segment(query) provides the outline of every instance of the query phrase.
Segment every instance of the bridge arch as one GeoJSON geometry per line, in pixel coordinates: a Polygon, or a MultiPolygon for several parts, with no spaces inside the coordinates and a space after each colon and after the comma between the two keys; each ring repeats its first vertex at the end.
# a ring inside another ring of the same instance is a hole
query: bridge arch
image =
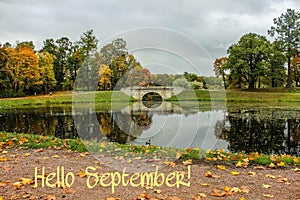
{"type": "Polygon", "coordinates": [[[139,101],[142,101],[144,96],[147,94],[152,93],[156,93],[161,96],[162,100],[163,101],[164,101],[169,98],[180,93],[180,92],[184,89],[179,87],[165,86],[147,86],[143,87],[136,86],[132,87],[122,88],[121,91],[126,94],[133,97],[139,101]]]}

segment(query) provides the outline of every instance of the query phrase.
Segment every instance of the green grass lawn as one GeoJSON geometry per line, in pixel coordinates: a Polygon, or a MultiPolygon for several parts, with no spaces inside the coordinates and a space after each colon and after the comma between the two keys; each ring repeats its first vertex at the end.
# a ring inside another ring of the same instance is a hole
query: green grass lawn
{"type": "MultiPolygon", "coordinates": [[[[287,91],[282,89],[272,90],[261,89],[261,90],[248,91],[246,90],[228,90],[224,91],[210,90],[188,90],[184,91],[178,95],[171,98],[167,100],[171,102],[174,101],[217,101],[238,102],[279,102],[293,102],[297,103],[300,102],[300,90],[291,91],[287,91]]],[[[41,105],[45,106],[67,104],[72,104],[72,100],[83,102],[107,103],[109,104],[112,102],[130,102],[134,101],[132,98],[119,91],[101,91],[88,93],[84,94],[80,93],[74,93],[74,95],[72,91],[67,91],[63,92],[54,92],[53,95],[43,95],[31,96],[20,98],[16,98],[0,99],[0,107],[4,107],[7,108],[12,107],[33,106],[37,106],[41,105]]]]}

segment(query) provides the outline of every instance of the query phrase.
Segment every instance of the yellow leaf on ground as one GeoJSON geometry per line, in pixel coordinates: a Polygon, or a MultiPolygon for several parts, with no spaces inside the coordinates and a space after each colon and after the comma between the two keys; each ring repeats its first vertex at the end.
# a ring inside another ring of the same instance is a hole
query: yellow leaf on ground
{"type": "Polygon", "coordinates": [[[248,175],[252,176],[256,176],[256,172],[254,172],[250,171],[249,173],[248,171],[248,175]]]}
{"type": "Polygon", "coordinates": [[[285,182],[286,184],[288,181],[288,179],[286,178],[281,177],[283,176],[278,176],[278,179],[277,177],[276,182],[283,183],[285,182]]]}
{"type": "Polygon", "coordinates": [[[25,153],[24,156],[27,157],[31,155],[30,153],[25,153]]]}
{"type": "Polygon", "coordinates": [[[210,185],[206,183],[201,183],[201,186],[206,187],[210,185]]]}
{"type": "Polygon", "coordinates": [[[21,182],[16,182],[14,184],[13,182],[13,186],[16,188],[14,189],[21,189],[22,187],[22,186],[21,182]]]}
{"type": "Polygon", "coordinates": [[[161,194],[161,190],[157,189],[153,191],[155,192],[153,193],[161,194]]]}
{"type": "Polygon", "coordinates": [[[184,166],[185,165],[189,165],[192,164],[192,159],[188,159],[190,160],[183,161],[184,166]]]}
{"type": "Polygon", "coordinates": [[[218,178],[221,176],[214,175],[209,171],[205,173],[205,177],[214,178],[218,178]]]}
{"type": "Polygon", "coordinates": [[[44,197],[44,200],[56,200],[56,196],[52,195],[48,195],[44,197]]]}
{"type": "Polygon", "coordinates": [[[206,194],[202,193],[200,193],[196,195],[192,195],[192,200],[201,200],[205,198],[206,198],[206,194]]]}
{"type": "Polygon", "coordinates": [[[268,178],[275,179],[275,176],[274,176],[270,174],[266,174],[268,175],[264,175],[268,178]]]}
{"type": "Polygon", "coordinates": [[[238,161],[236,165],[237,168],[239,168],[243,167],[243,163],[240,161],[238,161]]]}
{"type": "Polygon", "coordinates": [[[20,177],[19,182],[20,180],[23,185],[29,184],[27,185],[34,184],[34,181],[32,179],[26,178],[21,178],[20,177]]]}
{"type": "Polygon", "coordinates": [[[4,162],[12,160],[10,158],[2,157],[0,155],[0,162],[4,162]]]}
{"type": "Polygon", "coordinates": [[[299,168],[298,168],[291,169],[295,172],[300,172],[300,169],[299,168]]]}
{"type": "Polygon", "coordinates": [[[272,185],[263,184],[262,187],[267,189],[272,187],[270,186],[272,185]]]}
{"type": "Polygon", "coordinates": [[[61,156],[57,155],[53,155],[52,158],[59,158],[61,156]]]}
{"type": "Polygon", "coordinates": [[[299,159],[295,156],[293,159],[293,161],[294,163],[298,163],[299,161],[299,159]]]}
{"type": "Polygon", "coordinates": [[[280,163],[277,163],[277,166],[282,167],[285,165],[284,162],[281,161],[280,163]]]}
{"type": "Polygon", "coordinates": [[[87,176],[85,172],[81,171],[76,174],[81,178],[86,177],[87,176]]]}
{"type": "Polygon", "coordinates": [[[270,198],[274,198],[274,195],[267,194],[263,194],[264,197],[270,198]]]}
{"type": "Polygon", "coordinates": [[[277,167],[273,164],[275,163],[270,163],[268,167],[272,169],[276,168],[277,167]]]}
{"type": "Polygon", "coordinates": [[[240,174],[240,172],[233,171],[232,170],[231,175],[235,176],[240,174]]]}
{"type": "Polygon", "coordinates": [[[2,181],[4,182],[0,182],[0,187],[4,187],[8,185],[10,182],[11,181],[2,181]]]}
{"type": "Polygon", "coordinates": [[[234,188],[231,188],[230,192],[236,193],[241,192],[243,191],[241,189],[237,187],[232,187],[234,188]]]}
{"type": "Polygon", "coordinates": [[[212,194],[210,195],[218,197],[222,197],[226,196],[227,193],[223,191],[215,189],[214,189],[212,194]]]}
{"type": "Polygon", "coordinates": [[[231,190],[231,188],[227,186],[226,185],[224,189],[226,192],[230,192],[231,190]]]}
{"type": "Polygon", "coordinates": [[[226,167],[222,165],[218,165],[217,168],[221,170],[226,170],[226,167]]]}

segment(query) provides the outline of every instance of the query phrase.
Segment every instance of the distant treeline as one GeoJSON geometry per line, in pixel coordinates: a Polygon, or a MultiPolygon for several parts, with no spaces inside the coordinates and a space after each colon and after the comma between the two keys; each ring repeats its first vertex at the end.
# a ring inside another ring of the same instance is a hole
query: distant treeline
{"type": "MultiPolygon", "coordinates": [[[[144,86],[151,85],[175,85],[183,87],[191,87],[194,89],[207,88],[207,85],[203,77],[195,74],[186,72],[180,75],[162,74],[153,74],[139,63],[133,55],[128,53],[126,46],[126,41],[120,38],[115,40],[98,50],[98,40],[94,34],[93,30],[88,30],[82,34],[79,41],[72,42],[66,37],[62,37],[56,40],[52,39],[47,39],[43,41],[43,45],[40,50],[36,50],[32,41],[17,42],[14,46],[8,43],[0,44],[0,97],[13,97],[27,95],[47,93],[54,91],[72,90],[75,87],[80,89],[93,90],[113,90],[134,85],[144,86]]],[[[221,81],[217,78],[210,77],[207,81],[217,85],[221,85],[221,81]]]]}
{"type": "Polygon", "coordinates": [[[238,42],[227,49],[228,57],[217,58],[214,63],[215,73],[217,76],[222,78],[224,86],[231,88],[247,88],[251,89],[265,87],[280,87],[285,86],[288,88],[300,86],[300,12],[291,9],[287,9],[286,13],[281,14],[281,16],[274,19],[274,25],[268,30],[268,34],[272,37],[276,37],[274,42],[268,41],[265,36],[254,33],[248,33],[242,36],[238,42]]]}

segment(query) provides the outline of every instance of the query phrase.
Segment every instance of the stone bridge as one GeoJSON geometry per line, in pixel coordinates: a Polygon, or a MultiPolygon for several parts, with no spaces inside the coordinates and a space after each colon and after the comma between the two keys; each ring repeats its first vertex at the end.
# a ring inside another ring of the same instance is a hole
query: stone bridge
{"type": "Polygon", "coordinates": [[[164,86],[146,86],[142,87],[138,86],[134,86],[132,87],[122,88],[121,91],[126,94],[133,97],[139,101],[142,101],[144,96],[150,93],[156,93],[160,95],[163,101],[175,95],[177,95],[184,90],[180,87],[164,86]]]}

